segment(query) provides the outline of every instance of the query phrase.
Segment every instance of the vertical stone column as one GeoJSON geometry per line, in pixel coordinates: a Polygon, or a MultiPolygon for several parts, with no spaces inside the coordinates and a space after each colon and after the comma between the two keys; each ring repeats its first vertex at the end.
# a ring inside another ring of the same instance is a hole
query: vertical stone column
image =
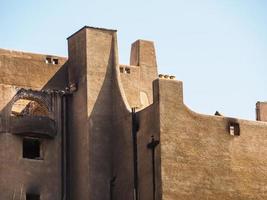
{"type": "Polygon", "coordinates": [[[78,91],[74,93],[69,105],[72,114],[69,119],[70,151],[71,155],[70,159],[71,183],[71,199],[88,200],[102,200],[109,199],[109,191],[111,175],[111,150],[112,124],[112,69],[114,66],[116,42],[116,31],[89,27],[85,27],[68,38],[69,50],[69,82],[78,84],[78,91]]]}

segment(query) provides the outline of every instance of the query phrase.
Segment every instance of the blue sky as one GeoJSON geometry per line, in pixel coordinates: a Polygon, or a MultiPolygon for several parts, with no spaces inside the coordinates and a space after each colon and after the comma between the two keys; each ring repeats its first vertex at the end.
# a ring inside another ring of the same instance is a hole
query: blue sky
{"type": "Polygon", "coordinates": [[[0,6],[0,48],[3,48],[67,56],[67,47],[66,38],[85,25],[117,29],[121,64],[128,64],[131,43],[138,39],[154,40],[156,46],[159,72],[165,74],[172,74],[184,82],[184,95],[185,103],[194,111],[207,114],[214,114],[216,110],[228,116],[255,120],[255,101],[267,101],[267,1],[261,0],[155,0],[136,0],[132,1],[122,0],[48,0],[44,1],[28,0],[21,1],[17,0],[2,0],[0,6]]]}

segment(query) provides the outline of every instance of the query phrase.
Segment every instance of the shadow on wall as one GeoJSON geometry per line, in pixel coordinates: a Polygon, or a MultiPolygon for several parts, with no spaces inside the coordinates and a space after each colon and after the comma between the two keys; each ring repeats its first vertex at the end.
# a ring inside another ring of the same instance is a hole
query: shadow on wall
{"type": "Polygon", "coordinates": [[[45,95],[46,91],[59,90],[65,90],[68,86],[67,63],[65,63],[55,74],[46,84],[42,89],[44,92],[39,92],[32,90],[27,90],[23,88],[17,88],[17,92],[9,102],[4,106],[0,112],[0,117],[1,121],[0,126],[0,132],[4,132],[5,130],[9,130],[7,126],[8,126],[9,118],[12,117],[12,118],[16,117],[31,116],[48,117],[52,119],[55,118],[51,114],[51,99],[45,95]],[[7,120],[7,123],[3,122],[7,120]]]}
{"type": "Polygon", "coordinates": [[[113,129],[114,130],[112,119],[113,119],[113,100],[112,96],[114,79],[113,78],[114,68],[113,70],[114,62],[114,55],[113,48],[110,49],[108,63],[106,67],[105,65],[106,70],[102,82],[102,77],[99,78],[102,85],[99,85],[98,77],[92,76],[92,80],[87,80],[92,86],[87,89],[88,93],[87,97],[90,99],[86,101],[90,104],[95,98],[95,101],[92,107],[91,113],[88,113],[88,119],[87,117],[89,135],[89,139],[88,143],[89,147],[89,158],[90,172],[89,176],[90,182],[90,196],[94,197],[94,199],[110,199],[110,184],[112,179],[114,179],[114,175],[112,171],[112,142],[112,138],[114,135],[113,129]],[[97,98],[91,96],[91,92],[93,93],[98,92],[97,98]]]}

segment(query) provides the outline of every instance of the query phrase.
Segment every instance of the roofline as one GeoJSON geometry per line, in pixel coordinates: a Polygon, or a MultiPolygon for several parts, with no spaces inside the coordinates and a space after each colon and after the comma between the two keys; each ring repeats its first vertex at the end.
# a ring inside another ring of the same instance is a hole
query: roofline
{"type": "Polygon", "coordinates": [[[117,30],[113,29],[102,28],[98,27],[89,26],[85,26],[83,27],[69,36],[68,38],[67,36],[67,40],[71,38],[72,36],[76,35],[76,34],[84,29],[88,29],[86,28],[91,29],[93,29],[105,31],[117,32],[117,30]]]}
{"type": "Polygon", "coordinates": [[[67,60],[69,58],[66,56],[57,55],[53,54],[50,54],[35,52],[26,51],[22,50],[14,49],[0,48],[0,55],[4,55],[1,52],[1,51],[4,52],[8,53],[12,55],[13,54],[23,54],[27,55],[42,56],[46,56],[50,57],[49,56],[58,58],[67,60]]]}

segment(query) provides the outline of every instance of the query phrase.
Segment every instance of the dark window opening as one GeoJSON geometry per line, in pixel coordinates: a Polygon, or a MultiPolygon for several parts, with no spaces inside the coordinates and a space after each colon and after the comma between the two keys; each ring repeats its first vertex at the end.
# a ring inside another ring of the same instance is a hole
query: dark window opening
{"type": "Polygon", "coordinates": [[[38,160],[42,159],[41,156],[41,144],[39,139],[33,138],[24,138],[23,141],[23,158],[33,159],[37,159],[38,160]]]}
{"type": "Polygon", "coordinates": [[[26,200],[40,200],[40,195],[39,194],[35,194],[27,193],[26,196],[26,200]]]}
{"type": "Polygon", "coordinates": [[[123,73],[124,72],[124,68],[122,67],[120,67],[120,73],[123,73]]]}
{"type": "Polygon", "coordinates": [[[240,128],[239,124],[234,122],[230,122],[229,125],[229,131],[230,135],[235,136],[239,136],[240,134],[240,128]]]}
{"type": "Polygon", "coordinates": [[[52,62],[52,58],[50,57],[46,57],[46,62],[45,60],[46,64],[51,64],[52,62]]]}
{"type": "Polygon", "coordinates": [[[130,68],[125,68],[126,73],[130,74],[130,68]]]}
{"type": "Polygon", "coordinates": [[[59,64],[59,60],[57,59],[53,59],[53,64],[57,64],[55,65],[59,64]]]}

